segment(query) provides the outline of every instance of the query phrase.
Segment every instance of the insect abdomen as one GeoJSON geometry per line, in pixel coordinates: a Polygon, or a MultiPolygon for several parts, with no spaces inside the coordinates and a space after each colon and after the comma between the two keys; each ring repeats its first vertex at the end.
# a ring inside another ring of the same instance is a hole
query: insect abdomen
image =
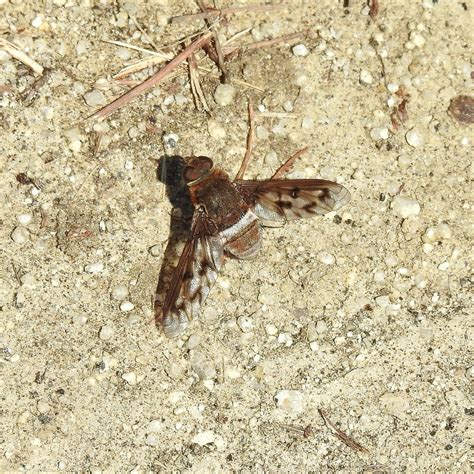
{"type": "Polygon", "coordinates": [[[249,259],[254,257],[260,249],[261,245],[261,228],[259,218],[250,210],[247,211],[237,222],[221,232],[220,234],[224,242],[224,246],[225,252],[239,259],[249,259]]]}

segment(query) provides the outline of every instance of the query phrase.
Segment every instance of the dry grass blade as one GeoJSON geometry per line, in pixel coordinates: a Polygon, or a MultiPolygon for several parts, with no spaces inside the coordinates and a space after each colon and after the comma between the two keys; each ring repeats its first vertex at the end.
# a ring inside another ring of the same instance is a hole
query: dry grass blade
{"type": "Polygon", "coordinates": [[[201,19],[208,19],[214,17],[221,17],[233,14],[248,12],[263,12],[274,11],[282,9],[287,8],[287,5],[282,4],[278,5],[257,5],[252,5],[237,7],[232,7],[221,9],[208,9],[205,11],[198,13],[185,15],[174,17],[171,20],[172,23],[186,22],[201,19]]]}
{"type": "Polygon", "coordinates": [[[114,75],[114,79],[122,79],[129,75],[147,68],[149,67],[163,62],[167,60],[159,56],[147,56],[149,57],[143,58],[136,62],[125,67],[116,74],[114,75]]]}
{"type": "Polygon", "coordinates": [[[247,147],[245,155],[240,168],[235,178],[236,179],[242,179],[246,171],[251,158],[251,153],[252,153],[255,134],[255,118],[253,106],[251,100],[249,99],[248,107],[249,125],[249,129],[247,137],[247,147]]]}
{"type": "Polygon", "coordinates": [[[212,37],[212,32],[207,32],[201,36],[187,47],[159,71],[155,74],[101,109],[93,114],[91,117],[103,120],[115,111],[146,91],[153,87],[198,49],[209,42],[212,37]]]}
{"type": "Polygon", "coordinates": [[[13,57],[21,62],[30,68],[39,75],[42,75],[44,70],[43,66],[42,66],[31,58],[25,53],[18,49],[15,45],[4,39],[0,37],[0,49],[4,50],[13,57]]]}
{"type": "Polygon", "coordinates": [[[202,110],[203,109],[208,112],[210,111],[207,101],[201,87],[196,59],[193,53],[188,59],[190,79],[191,88],[197,109],[202,110]]]}
{"type": "MultiPolygon", "coordinates": [[[[224,82],[228,82],[228,75],[226,69],[224,65],[224,56],[222,50],[221,44],[217,33],[217,29],[218,23],[213,24],[209,19],[205,19],[206,24],[209,29],[213,32],[213,42],[214,46],[212,49],[211,45],[207,45],[206,51],[209,56],[216,64],[221,71],[224,82]]],[[[210,11],[213,8],[207,8],[203,0],[196,0],[196,1],[202,12],[210,11]]]]}
{"type": "Polygon", "coordinates": [[[333,422],[330,421],[326,413],[322,409],[318,409],[319,413],[323,419],[327,427],[345,444],[352,449],[369,454],[369,450],[364,447],[350,437],[345,433],[336,427],[333,422]]]}
{"type": "Polygon", "coordinates": [[[119,41],[111,40],[102,40],[102,42],[106,43],[111,44],[125,48],[134,50],[152,55],[158,56],[163,58],[165,60],[170,60],[174,57],[171,53],[164,53],[159,51],[155,51],[143,48],[133,45],[119,41]]]}
{"type": "Polygon", "coordinates": [[[302,149],[293,154],[282,166],[280,166],[271,178],[272,179],[280,179],[283,175],[287,173],[292,166],[293,164],[296,160],[298,158],[303,154],[310,148],[306,147],[302,149]]]}

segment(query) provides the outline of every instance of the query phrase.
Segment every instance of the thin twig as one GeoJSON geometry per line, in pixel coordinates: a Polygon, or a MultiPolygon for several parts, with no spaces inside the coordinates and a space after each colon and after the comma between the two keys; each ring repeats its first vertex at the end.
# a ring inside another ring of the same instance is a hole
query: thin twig
{"type": "Polygon", "coordinates": [[[27,54],[20,50],[13,44],[3,38],[0,38],[0,49],[4,50],[13,57],[32,69],[36,74],[42,75],[44,70],[42,66],[27,55],[27,54]]]}
{"type": "Polygon", "coordinates": [[[153,87],[194,52],[209,42],[213,33],[207,32],[192,43],[174,58],[159,71],[143,82],[110,103],[90,116],[100,120],[104,119],[115,111],[146,91],[153,87]]]}
{"type": "Polygon", "coordinates": [[[131,19],[135,25],[139,30],[142,34],[144,38],[148,41],[148,43],[152,45],[155,50],[158,51],[159,49],[154,43],[153,41],[148,34],[141,26],[138,22],[135,17],[131,16],[130,17],[131,19]]]}
{"type": "Polygon", "coordinates": [[[196,58],[193,53],[188,59],[189,70],[191,87],[192,92],[195,100],[196,106],[199,110],[203,109],[209,113],[210,109],[200,84],[199,75],[196,58]]]}
{"type": "Polygon", "coordinates": [[[223,17],[227,15],[242,13],[251,11],[252,12],[263,12],[274,11],[280,9],[287,8],[286,5],[252,5],[237,7],[233,7],[221,9],[209,9],[203,12],[192,14],[184,15],[171,18],[171,23],[186,22],[191,21],[199,19],[205,19],[215,17],[223,17]]]}
{"type": "MultiPolygon", "coordinates": [[[[217,30],[217,24],[215,23],[211,27],[211,22],[209,19],[205,19],[206,24],[209,29],[213,32],[213,38],[215,53],[215,59],[213,53],[208,55],[216,62],[216,64],[221,71],[224,82],[228,82],[228,75],[226,69],[224,65],[224,57],[217,30]]],[[[206,7],[203,0],[195,0],[203,13],[213,9],[206,7]]],[[[207,45],[207,49],[209,49],[211,45],[207,45]]]]}
{"type": "Polygon", "coordinates": [[[111,40],[102,40],[102,42],[103,42],[130,49],[157,56],[161,57],[166,60],[171,60],[174,56],[170,53],[164,53],[159,51],[155,51],[143,48],[133,45],[119,41],[111,40]]]}
{"type": "Polygon", "coordinates": [[[336,427],[334,423],[330,421],[326,413],[322,409],[318,409],[319,413],[323,419],[326,425],[335,435],[337,437],[345,444],[349,447],[360,452],[369,453],[369,450],[364,447],[350,437],[345,433],[336,427]]]}
{"type": "Polygon", "coordinates": [[[114,79],[121,79],[129,75],[147,68],[150,66],[166,61],[167,60],[159,56],[150,56],[143,58],[136,62],[125,67],[116,74],[114,75],[114,79]]]}
{"type": "MultiPolygon", "coordinates": [[[[261,92],[265,92],[265,89],[259,87],[249,83],[234,78],[231,82],[235,85],[239,85],[261,92]]],[[[213,74],[211,70],[198,65],[198,69],[201,70],[205,71],[209,73],[209,77],[217,79],[219,79],[219,75],[215,74],[213,74]]]]}
{"type": "Polygon", "coordinates": [[[314,434],[314,430],[312,426],[309,424],[305,427],[301,426],[290,425],[281,423],[277,423],[278,426],[296,434],[298,434],[304,437],[304,438],[308,438],[312,435],[314,434]]]}
{"type": "Polygon", "coordinates": [[[272,179],[281,179],[282,176],[287,173],[292,166],[296,159],[300,157],[303,154],[310,148],[306,147],[302,149],[293,154],[285,163],[278,168],[271,178],[272,179]]]}
{"type": "Polygon", "coordinates": [[[235,178],[236,179],[242,179],[246,171],[251,158],[253,147],[255,132],[255,125],[254,112],[252,102],[249,98],[248,106],[249,128],[247,138],[247,147],[245,155],[240,168],[235,178]]]}
{"type": "Polygon", "coordinates": [[[237,33],[233,36],[225,41],[224,46],[226,46],[230,44],[230,43],[243,36],[250,32],[253,29],[251,28],[247,28],[237,33]]]}

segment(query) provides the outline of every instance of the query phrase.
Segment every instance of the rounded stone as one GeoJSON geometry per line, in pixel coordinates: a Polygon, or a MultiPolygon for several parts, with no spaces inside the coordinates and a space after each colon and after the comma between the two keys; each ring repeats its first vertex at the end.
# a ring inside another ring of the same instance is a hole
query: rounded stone
{"type": "Polygon", "coordinates": [[[301,413],[304,407],[303,400],[303,395],[300,391],[294,390],[280,390],[275,396],[276,402],[278,407],[288,412],[295,413],[301,413]]]}
{"type": "Polygon", "coordinates": [[[28,230],[25,228],[19,226],[14,229],[10,235],[11,239],[16,243],[19,244],[23,244],[28,241],[30,236],[28,230]]]}
{"type": "Polygon", "coordinates": [[[397,196],[392,200],[391,208],[395,215],[401,218],[405,219],[412,216],[416,216],[420,213],[421,209],[420,204],[416,200],[409,198],[401,196],[397,196]]]}
{"type": "Polygon", "coordinates": [[[84,94],[84,99],[87,105],[94,107],[100,106],[105,104],[106,100],[102,92],[96,89],[93,90],[84,94]]]}
{"type": "Polygon", "coordinates": [[[217,104],[221,106],[225,106],[229,105],[233,102],[235,95],[236,91],[234,87],[229,84],[219,84],[216,89],[214,93],[214,98],[217,104]]]}

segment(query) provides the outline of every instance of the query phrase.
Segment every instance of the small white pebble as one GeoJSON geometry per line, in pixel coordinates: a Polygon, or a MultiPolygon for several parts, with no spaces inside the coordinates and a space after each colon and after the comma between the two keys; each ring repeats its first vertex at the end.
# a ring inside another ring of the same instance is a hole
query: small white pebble
{"type": "Polygon", "coordinates": [[[274,336],[278,333],[278,329],[275,325],[270,323],[265,326],[266,333],[270,336],[274,336]]]}
{"type": "Polygon", "coordinates": [[[192,334],[188,339],[186,343],[186,348],[189,350],[195,349],[200,344],[201,340],[201,339],[200,335],[196,333],[197,334],[192,334]]]}
{"type": "Polygon", "coordinates": [[[304,408],[303,398],[303,394],[299,391],[295,390],[280,390],[275,396],[278,408],[280,408],[288,412],[297,414],[302,412],[304,408]]]}
{"type": "Polygon", "coordinates": [[[225,370],[224,374],[226,378],[233,380],[240,378],[240,372],[237,368],[233,367],[226,367],[225,370]]]}
{"type": "Polygon", "coordinates": [[[286,100],[283,105],[283,109],[287,112],[292,112],[294,109],[294,102],[290,100],[286,100]]]}
{"type": "Polygon", "coordinates": [[[23,213],[25,214],[20,214],[16,216],[16,218],[20,225],[26,226],[31,223],[33,217],[31,213],[23,213]]]}
{"type": "Polygon", "coordinates": [[[133,372],[129,372],[122,374],[122,379],[123,379],[130,385],[135,385],[137,382],[137,377],[135,373],[133,372]]]}
{"type": "Polygon", "coordinates": [[[114,329],[110,326],[109,325],[105,325],[100,329],[99,336],[102,340],[107,340],[111,338],[114,334],[115,333],[114,329]]]}
{"type": "Polygon", "coordinates": [[[420,212],[421,208],[419,203],[413,199],[401,196],[396,196],[393,200],[391,204],[391,208],[394,214],[401,218],[405,219],[412,216],[417,216],[420,212]]]}
{"type": "Polygon", "coordinates": [[[124,164],[124,167],[125,169],[130,171],[131,170],[134,168],[134,164],[132,160],[126,160],[124,164]]]}
{"type": "Polygon", "coordinates": [[[214,98],[217,104],[221,106],[225,106],[229,105],[233,102],[235,95],[236,91],[234,87],[229,84],[219,84],[216,89],[214,93],[214,98]]]}
{"type": "Polygon", "coordinates": [[[150,247],[149,251],[152,256],[154,257],[158,257],[162,255],[162,246],[157,244],[150,247]]]}
{"type": "Polygon", "coordinates": [[[317,352],[319,350],[319,346],[318,342],[314,341],[313,340],[310,344],[310,348],[313,352],[317,352]]]}
{"type": "Polygon", "coordinates": [[[19,244],[23,244],[28,241],[30,236],[29,232],[26,228],[18,226],[14,229],[10,235],[11,239],[16,243],[19,244]]]}
{"type": "Polygon", "coordinates": [[[417,47],[421,48],[425,45],[426,41],[425,39],[420,33],[416,32],[411,32],[410,37],[411,42],[417,47]]]}
{"type": "Polygon", "coordinates": [[[392,93],[396,93],[399,89],[399,85],[395,83],[390,83],[387,85],[387,89],[392,93]]]}
{"type": "Polygon", "coordinates": [[[449,262],[446,262],[446,261],[438,265],[438,269],[442,271],[444,271],[448,270],[449,266],[449,262]]]}
{"type": "Polygon", "coordinates": [[[302,57],[307,56],[309,52],[307,47],[303,44],[296,44],[292,49],[292,51],[295,56],[302,57]]]}
{"type": "Polygon", "coordinates": [[[400,167],[401,168],[405,170],[409,168],[411,165],[411,158],[407,155],[400,155],[397,160],[397,162],[400,167]]]}
{"type": "Polygon", "coordinates": [[[25,273],[25,274],[21,276],[20,280],[23,287],[28,288],[35,288],[37,284],[35,277],[30,273],[25,273]]]}
{"type": "Polygon", "coordinates": [[[95,89],[85,94],[84,95],[84,99],[87,105],[95,107],[97,106],[104,105],[106,101],[106,100],[102,92],[96,89],[95,89]]]}
{"type": "Polygon", "coordinates": [[[158,440],[156,436],[152,434],[148,434],[146,437],[146,444],[150,446],[156,446],[156,445],[158,442],[158,440]]]}
{"type": "Polygon", "coordinates": [[[77,314],[73,316],[73,322],[76,324],[81,326],[86,324],[88,319],[87,316],[86,316],[82,314],[77,314]]]}
{"type": "Polygon", "coordinates": [[[333,265],[335,262],[335,258],[332,254],[325,252],[320,252],[318,255],[318,257],[319,261],[327,265],[333,265]]]}
{"type": "Polygon", "coordinates": [[[191,439],[191,443],[200,445],[201,446],[205,446],[205,445],[213,443],[215,440],[215,435],[213,431],[209,430],[205,431],[204,431],[197,434],[191,439]]]}
{"type": "Polygon", "coordinates": [[[474,366],[470,366],[466,371],[466,377],[469,379],[474,379],[474,366]]]}
{"type": "Polygon", "coordinates": [[[346,339],[344,336],[337,336],[339,337],[335,337],[334,340],[335,345],[340,346],[338,345],[343,345],[345,343],[346,339]]]}
{"type": "Polygon", "coordinates": [[[375,282],[380,283],[384,282],[385,278],[385,272],[382,270],[378,270],[374,272],[374,280],[375,282]]]}
{"type": "Polygon", "coordinates": [[[388,296],[384,295],[383,295],[376,298],[375,299],[376,304],[380,307],[383,308],[385,308],[390,305],[390,299],[388,296]]]}
{"type": "Polygon", "coordinates": [[[74,152],[74,153],[78,153],[81,149],[82,145],[81,141],[75,139],[70,141],[68,146],[70,150],[74,152]]]}
{"type": "Polygon", "coordinates": [[[253,319],[247,316],[240,316],[237,321],[237,323],[242,332],[247,333],[252,331],[254,327],[254,324],[253,319]]]}
{"type": "Polygon", "coordinates": [[[267,140],[269,137],[269,133],[268,129],[264,126],[260,125],[256,127],[256,135],[259,140],[267,140]]]}
{"type": "Polygon", "coordinates": [[[148,433],[155,433],[161,431],[162,427],[162,424],[160,420],[155,419],[153,420],[152,420],[148,423],[147,430],[148,433]]]}
{"type": "Polygon", "coordinates": [[[265,159],[265,164],[268,166],[273,168],[274,167],[278,164],[278,157],[277,153],[273,150],[271,150],[266,154],[265,159]]]}
{"type": "Polygon", "coordinates": [[[163,137],[163,141],[165,148],[176,148],[178,145],[179,137],[177,134],[171,133],[169,134],[165,134],[163,137]]]}
{"type": "Polygon", "coordinates": [[[431,253],[433,251],[434,247],[432,244],[428,243],[424,243],[422,247],[424,253],[427,254],[431,253]]]}
{"type": "Polygon", "coordinates": [[[219,122],[215,120],[210,119],[208,122],[208,130],[209,134],[212,138],[216,140],[225,138],[226,134],[226,131],[223,125],[219,122]]]}
{"type": "Polygon", "coordinates": [[[111,289],[111,296],[114,300],[121,301],[128,297],[129,291],[127,286],[123,284],[120,284],[111,289]]]}
{"type": "Polygon", "coordinates": [[[293,343],[293,339],[292,339],[291,335],[285,332],[283,332],[279,334],[277,340],[279,344],[283,344],[287,347],[291,347],[293,343]]]}
{"type": "Polygon", "coordinates": [[[407,132],[405,136],[407,143],[411,146],[415,148],[421,146],[423,146],[425,141],[423,135],[415,129],[412,129],[407,132]]]}
{"type": "Polygon", "coordinates": [[[120,310],[123,312],[128,312],[134,309],[134,305],[132,302],[128,301],[123,301],[120,305],[120,310]]]}
{"type": "Polygon", "coordinates": [[[363,69],[362,69],[360,73],[360,82],[367,85],[372,83],[373,81],[373,77],[369,70],[363,69]]]}
{"type": "Polygon", "coordinates": [[[175,102],[177,106],[182,106],[188,103],[188,98],[183,95],[179,94],[174,96],[175,102]]]}
{"type": "Polygon", "coordinates": [[[37,15],[32,21],[31,25],[35,28],[39,28],[43,23],[43,18],[39,15],[37,15]]]}
{"type": "Polygon", "coordinates": [[[373,140],[384,140],[388,139],[389,135],[389,131],[387,127],[377,127],[372,129],[371,128],[370,135],[373,140]]]}
{"type": "Polygon", "coordinates": [[[103,271],[104,269],[104,264],[101,262],[94,262],[96,263],[89,264],[84,267],[84,270],[88,273],[99,273],[103,271]]]}
{"type": "Polygon", "coordinates": [[[322,334],[327,331],[328,327],[326,322],[323,320],[319,320],[316,324],[316,331],[318,334],[322,334]]]}
{"type": "Polygon", "coordinates": [[[302,121],[301,126],[304,129],[311,129],[314,125],[314,120],[313,118],[309,116],[305,116],[302,121]]]}

